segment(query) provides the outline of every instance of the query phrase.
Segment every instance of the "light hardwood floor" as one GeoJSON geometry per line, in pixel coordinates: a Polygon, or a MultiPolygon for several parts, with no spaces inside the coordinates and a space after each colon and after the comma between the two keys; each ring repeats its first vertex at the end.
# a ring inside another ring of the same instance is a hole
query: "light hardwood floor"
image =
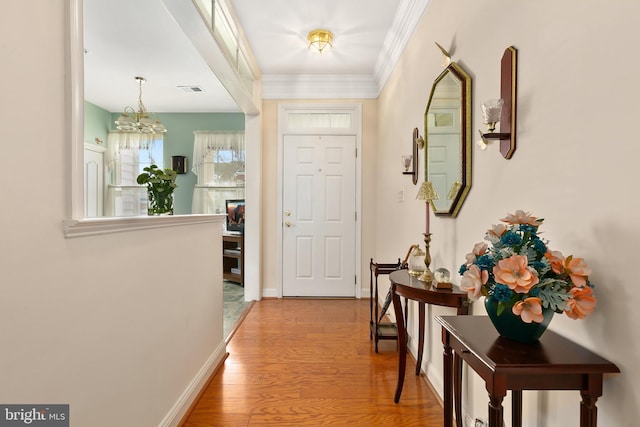
{"type": "Polygon", "coordinates": [[[369,300],[269,299],[255,303],[229,342],[228,347],[229,356],[204,391],[184,425],[188,427],[225,426],[442,426],[442,408],[424,379],[414,375],[415,362],[409,357],[403,393],[399,405],[392,402],[397,379],[397,354],[395,341],[380,341],[380,352],[376,354],[369,336],[369,300]]]}

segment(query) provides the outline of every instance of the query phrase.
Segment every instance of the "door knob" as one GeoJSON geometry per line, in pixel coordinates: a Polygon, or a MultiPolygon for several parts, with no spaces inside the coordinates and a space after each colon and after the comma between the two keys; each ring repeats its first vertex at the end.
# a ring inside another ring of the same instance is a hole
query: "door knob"
{"type": "Polygon", "coordinates": [[[285,216],[289,216],[291,215],[291,211],[287,210],[284,211],[285,216]]]}
{"type": "Polygon", "coordinates": [[[288,221],[285,222],[286,227],[292,227],[296,225],[288,221]]]}

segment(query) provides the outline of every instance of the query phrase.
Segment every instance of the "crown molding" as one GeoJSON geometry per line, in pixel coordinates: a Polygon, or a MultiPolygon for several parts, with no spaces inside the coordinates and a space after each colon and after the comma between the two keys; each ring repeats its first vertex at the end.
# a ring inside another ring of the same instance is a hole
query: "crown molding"
{"type": "Polygon", "coordinates": [[[388,32],[375,65],[373,75],[262,75],[263,91],[263,99],[373,99],[377,98],[393,70],[428,5],[430,0],[401,0],[391,28],[388,32]]]}
{"type": "Polygon", "coordinates": [[[366,75],[262,75],[263,89],[262,99],[370,99],[376,99],[379,93],[378,86],[374,77],[366,75]]]}
{"type": "Polygon", "coordinates": [[[431,0],[401,0],[398,10],[394,18],[391,28],[388,33],[377,61],[374,70],[374,75],[380,92],[381,91],[391,74],[428,5],[431,0]]]}

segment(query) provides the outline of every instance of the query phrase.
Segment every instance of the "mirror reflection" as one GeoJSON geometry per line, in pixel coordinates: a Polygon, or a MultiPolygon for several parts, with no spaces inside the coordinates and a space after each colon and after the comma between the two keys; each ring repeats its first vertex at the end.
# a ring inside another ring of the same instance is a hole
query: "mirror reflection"
{"type": "Polygon", "coordinates": [[[471,113],[470,99],[471,87],[471,80],[468,74],[456,63],[452,62],[434,82],[430,95],[425,114],[426,156],[426,180],[431,181],[438,195],[438,199],[431,201],[431,207],[436,215],[456,216],[471,186],[471,143],[470,139],[471,113]]]}

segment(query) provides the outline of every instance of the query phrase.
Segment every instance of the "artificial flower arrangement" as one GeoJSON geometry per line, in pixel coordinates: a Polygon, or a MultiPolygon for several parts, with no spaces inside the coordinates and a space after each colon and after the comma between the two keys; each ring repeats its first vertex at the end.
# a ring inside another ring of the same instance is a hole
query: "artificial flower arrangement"
{"type": "Polygon", "coordinates": [[[538,228],[543,221],[520,209],[501,220],[506,224],[493,225],[486,233],[485,240],[491,244],[477,243],[470,254],[466,255],[466,263],[460,267],[461,281],[460,287],[467,291],[470,299],[477,299],[481,296],[492,297],[498,302],[498,315],[508,308],[525,323],[543,323],[543,308],[549,308],[558,314],[563,312],[572,319],[583,319],[595,309],[596,299],[593,294],[593,286],[589,281],[590,270],[583,259],[570,256],[565,258],[560,252],[550,250],[547,245],[538,235],[538,228]]]}

